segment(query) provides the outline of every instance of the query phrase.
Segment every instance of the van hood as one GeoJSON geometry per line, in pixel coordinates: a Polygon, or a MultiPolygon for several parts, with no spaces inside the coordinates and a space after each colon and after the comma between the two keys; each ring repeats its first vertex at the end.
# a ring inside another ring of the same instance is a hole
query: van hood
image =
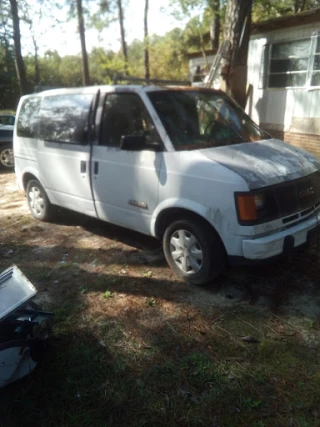
{"type": "Polygon", "coordinates": [[[304,177],[320,169],[320,161],[313,155],[303,150],[276,139],[262,140],[264,141],[245,143],[229,146],[219,147],[201,150],[201,153],[208,158],[226,167],[241,176],[246,182],[251,190],[277,184],[304,177]]]}

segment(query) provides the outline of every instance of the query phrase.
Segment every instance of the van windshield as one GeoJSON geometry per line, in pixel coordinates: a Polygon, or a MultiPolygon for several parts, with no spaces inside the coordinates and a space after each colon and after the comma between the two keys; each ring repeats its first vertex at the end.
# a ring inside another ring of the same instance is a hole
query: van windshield
{"type": "Polygon", "coordinates": [[[164,127],[176,150],[188,150],[238,144],[245,142],[251,142],[263,140],[271,138],[269,134],[259,128],[241,108],[223,93],[210,90],[166,90],[147,93],[162,122],[164,127]]]}

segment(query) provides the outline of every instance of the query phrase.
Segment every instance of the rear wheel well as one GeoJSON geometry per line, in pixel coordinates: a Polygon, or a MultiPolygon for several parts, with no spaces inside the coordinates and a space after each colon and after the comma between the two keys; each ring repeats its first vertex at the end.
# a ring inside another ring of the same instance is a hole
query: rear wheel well
{"type": "Polygon", "coordinates": [[[161,212],[156,221],[155,228],[155,233],[157,238],[162,239],[166,229],[170,224],[178,220],[185,219],[193,220],[199,221],[204,223],[208,226],[216,233],[220,240],[224,248],[224,245],[219,234],[209,221],[200,215],[196,213],[183,208],[170,208],[161,212]]]}
{"type": "Polygon", "coordinates": [[[23,177],[22,181],[24,190],[26,191],[27,185],[29,181],[33,179],[38,180],[34,175],[30,173],[26,173],[23,177]]]}

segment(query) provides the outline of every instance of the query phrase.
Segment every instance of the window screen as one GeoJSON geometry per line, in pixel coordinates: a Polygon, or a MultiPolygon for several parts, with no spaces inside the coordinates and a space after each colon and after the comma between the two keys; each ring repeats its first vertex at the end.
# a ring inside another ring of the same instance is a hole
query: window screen
{"type": "Polygon", "coordinates": [[[302,40],[285,43],[274,44],[271,48],[271,52],[269,74],[269,87],[273,88],[280,87],[302,87],[306,85],[308,70],[308,66],[310,54],[310,39],[306,40],[302,40]]]}
{"type": "MultiPolygon", "coordinates": [[[[274,44],[270,46],[270,56],[268,72],[268,88],[274,88],[297,87],[316,86],[320,86],[320,37],[316,32],[311,38],[307,39],[274,44]]],[[[263,68],[260,66],[260,75],[263,68]]]]}

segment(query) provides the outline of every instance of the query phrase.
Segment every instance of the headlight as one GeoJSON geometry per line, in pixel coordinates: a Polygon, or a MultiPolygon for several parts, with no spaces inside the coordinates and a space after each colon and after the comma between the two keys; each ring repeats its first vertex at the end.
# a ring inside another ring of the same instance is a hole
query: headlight
{"type": "Polygon", "coordinates": [[[239,223],[245,225],[249,225],[260,222],[265,222],[274,219],[277,215],[277,210],[275,200],[272,192],[268,191],[264,192],[259,192],[237,193],[235,195],[236,208],[238,217],[239,223]]]}
{"type": "Polygon", "coordinates": [[[264,208],[265,206],[266,201],[266,197],[265,194],[261,193],[257,194],[256,194],[253,196],[255,205],[257,210],[260,210],[264,208]]]}

